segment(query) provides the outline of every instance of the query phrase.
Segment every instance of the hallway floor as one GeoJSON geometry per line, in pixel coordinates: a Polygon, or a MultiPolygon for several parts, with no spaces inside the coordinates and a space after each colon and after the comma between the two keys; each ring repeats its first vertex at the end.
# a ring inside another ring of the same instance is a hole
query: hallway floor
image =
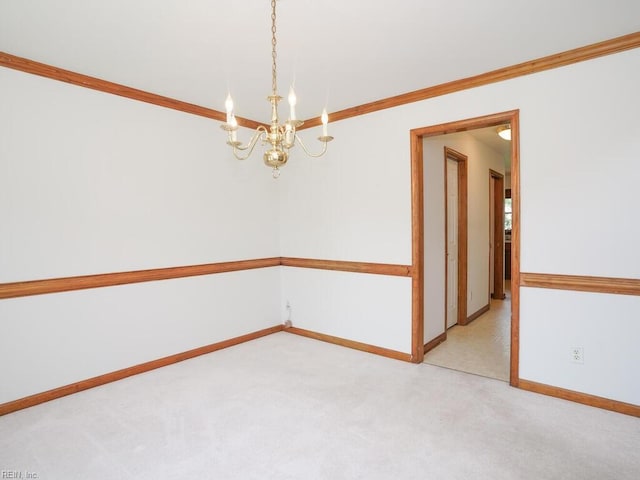
{"type": "Polygon", "coordinates": [[[508,289],[509,285],[505,284],[507,298],[503,300],[491,300],[491,306],[489,311],[466,326],[456,325],[447,330],[447,340],[433,349],[425,355],[425,363],[505,381],[509,381],[510,341],[510,327],[511,297],[508,289]]]}

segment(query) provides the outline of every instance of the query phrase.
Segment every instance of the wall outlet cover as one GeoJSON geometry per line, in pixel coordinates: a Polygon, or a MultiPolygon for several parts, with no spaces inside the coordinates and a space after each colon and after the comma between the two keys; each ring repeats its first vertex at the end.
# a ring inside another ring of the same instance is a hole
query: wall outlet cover
{"type": "Polygon", "coordinates": [[[584,348],[582,347],[572,347],[571,350],[571,362],[581,364],[585,363],[584,362],[584,348]]]}

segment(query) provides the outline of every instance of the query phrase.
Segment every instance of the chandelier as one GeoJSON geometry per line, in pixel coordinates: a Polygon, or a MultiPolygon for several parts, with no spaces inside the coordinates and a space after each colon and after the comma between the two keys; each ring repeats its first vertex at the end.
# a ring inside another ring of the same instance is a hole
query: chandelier
{"type": "Polygon", "coordinates": [[[234,156],[239,160],[245,160],[251,155],[258,141],[261,140],[262,145],[268,145],[269,149],[264,153],[263,158],[265,164],[273,169],[272,174],[274,178],[278,178],[280,173],[280,167],[286,164],[289,156],[289,149],[298,144],[309,157],[320,157],[327,151],[327,143],[334,139],[327,134],[328,115],[325,108],[321,116],[322,126],[322,134],[318,139],[322,144],[322,150],[318,153],[311,153],[296,133],[296,129],[305,123],[297,119],[295,113],[296,97],[292,85],[289,92],[288,99],[290,110],[289,119],[281,125],[278,114],[278,104],[282,98],[277,93],[276,44],[276,0],[271,0],[272,60],[272,92],[267,98],[271,105],[271,122],[269,128],[262,125],[258,126],[254,134],[247,144],[243,145],[237,138],[238,124],[234,114],[233,101],[229,93],[225,101],[226,117],[226,122],[221,125],[222,130],[227,131],[228,137],[227,144],[232,147],[234,156]]]}

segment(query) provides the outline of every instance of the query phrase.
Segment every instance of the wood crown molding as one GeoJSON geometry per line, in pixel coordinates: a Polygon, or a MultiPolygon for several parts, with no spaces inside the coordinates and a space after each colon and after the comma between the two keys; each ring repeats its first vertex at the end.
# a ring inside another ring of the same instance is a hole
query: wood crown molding
{"type": "MultiPolygon", "coordinates": [[[[128,98],[220,121],[226,121],[226,113],[137,89],[112,82],[66,70],[6,53],[0,51],[0,65],[9,68],[95,90],[128,98]]],[[[263,124],[249,119],[237,117],[238,125],[254,129],[263,124]]]]}
{"type": "MultiPolygon", "coordinates": [[[[329,121],[333,122],[411,103],[510,79],[576,63],[640,47],[640,32],[636,32],[597,43],[536,59],[469,77],[433,86],[334,112],[329,115],[329,121]]],[[[321,125],[320,116],[305,120],[305,124],[298,129],[300,130],[321,125]]]]}
{"type": "MultiPolygon", "coordinates": [[[[333,122],[456,92],[584,61],[640,47],[640,31],[593,44],[469,77],[425,88],[334,112],[329,114],[329,121],[333,122]]],[[[226,113],[170,98],[59,68],[0,51],[0,65],[9,68],[88,88],[129,98],[221,121],[226,121],[226,113]]],[[[249,119],[236,117],[240,126],[254,129],[264,123],[249,119]]],[[[299,130],[321,125],[320,116],[306,120],[299,130]]]]}
{"type": "Polygon", "coordinates": [[[64,386],[9,402],[0,404],[0,416],[65,396],[132,376],[209,353],[275,333],[283,330],[283,325],[275,326],[191,350],[133,366],[64,386]]]}
{"type": "Polygon", "coordinates": [[[640,417],[640,406],[592,395],[539,383],[527,380],[520,379],[517,388],[562,399],[571,401],[594,407],[600,408],[636,417],[640,417]]]}
{"type": "Polygon", "coordinates": [[[378,355],[398,360],[410,362],[412,361],[412,355],[405,353],[389,349],[342,338],[333,336],[295,327],[287,327],[282,330],[288,333],[294,334],[321,341],[378,355]]]}
{"type": "Polygon", "coordinates": [[[551,274],[539,273],[523,273],[520,274],[520,285],[524,287],[542,288],[602,293],[629,295],[640,295],[640,279],[617,278],[607,277],[585,276],[551,274]]]}

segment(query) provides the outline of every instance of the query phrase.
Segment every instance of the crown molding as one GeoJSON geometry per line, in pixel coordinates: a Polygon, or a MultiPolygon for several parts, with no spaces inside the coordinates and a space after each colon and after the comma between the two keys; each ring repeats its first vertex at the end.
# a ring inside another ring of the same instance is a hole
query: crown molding
{"type": "MultiPolygon", "coordinates": [[[[119,96],[176,110],[224,122],[226,118],[226,113],[215,110],[137,89],[98,78],[85,75],[3,52],[0,52],[0,66],[87,88],[119,96]]],[[[239,125],[254,129],[263,124],[246,118],[236,117],[239,125]]]]}
{"type": "MultiPolygon", "coordinates": [[[[402,94],[338,111],[329,114],[329,122],[335,122],[341,120],[436,97],[514,78],[568,65],[640,47],[640,31],[608,40],[529,61],[469,77],[402,94]]],[[[305,121],[299,130],[321,125],[321,117],[315,117],[305,121]]]]}
{"type": "MultiPolygon", "coordinates": [[[[572,64],[640,47],[640,31],[604,41],[484,73],[402,94],[338,111],[329,114],[329,121],[333,122],[452,93],[572,64]]],[[[213,119],[222,122],[226,121],[226,113],[126,86],[41,63],[0,51],[0,65],[9,68],[84,87],[213,119]]],[[[265,123],[245,118],[237,117],[239,126],[254,129],[265,123]]],[[[299,131],[321,125],[321,117],[314,117],[304,121],[299,131]]]]}

